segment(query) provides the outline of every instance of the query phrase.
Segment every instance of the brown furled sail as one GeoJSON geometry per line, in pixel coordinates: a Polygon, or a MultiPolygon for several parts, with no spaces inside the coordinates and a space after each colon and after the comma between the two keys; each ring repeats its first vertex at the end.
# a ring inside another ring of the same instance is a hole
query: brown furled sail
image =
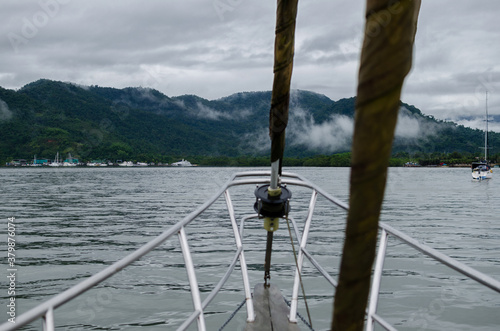
{"type": "Polygon", "coordinates": [[[279,160],[279,172],[281,175],[281,168],[285,145],[285,131],[288,121],[290,86],[292,74],[294,50],[294,40],[298,0],[277,0],[277,14],[275,34],[274,65],[274,76],[271,101],[269,133],[271,140],[271,163],[279,160]]]}
{"type": "Polygon", "coordinates": [[[346,234],[338,284],[335,296],[331,329],[337,331],[363,331],[366,306],[369,293],[371,272],[375,254],[379,217],[383,200],[389,161],[400,102],[401,91],[405,77],[411,69],[413,46],[421,0],[367,0],[366,21],[361,57],[355,115],[355,124],[352,147],[350,185],[349,211],[347,217],[346,234]]]}

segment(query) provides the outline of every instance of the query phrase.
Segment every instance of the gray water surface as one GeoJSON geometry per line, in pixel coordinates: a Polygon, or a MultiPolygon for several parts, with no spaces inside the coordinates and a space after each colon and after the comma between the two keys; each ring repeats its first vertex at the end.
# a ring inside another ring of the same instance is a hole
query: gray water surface
{"type": "MultiPolygon", "coordinates": [[[[250,169],[234,168],[201,168],[44,168],[0,169],[0,215],[6,224],[8,217],[16,217],[16,311],[18,315],[97,272],[133,251],[181,219],[209,197],[235,172],[250,169]]],[[[385,198],[382,220],[422,242],[496,279],[500,279],[500,177],[481,182],[472,182],[469,169],[443,168],[391,168],[385,198]]],[[[168,330],[177,328],[192,310],[190,293],[178,240],[174,237],[152,253],[103,283],[97,288],[66,304],[56,311],[56,324],[60,330],[168,330]]],[[[400,330],[498,330],[500,323],[500,295],[429,259],[394,239],[390,239],[383,277],[378,313],[400,330]]],[[[198,222],[187,228],[203,299],[222,275],[234,254],[234,241],[223,198],[198,222]]],[[[338,275],[346,212],[333,209],[320,197],[308,248],[333,276],[338,275]]],[[[314,328],[318,330],[329,330],[334,290],[306,263],[304,269],[304,281],[314,328]]],[[[273,247],[271,280],[278,284],[286,298],[290,298],[294,265],[286,223],[281,223],[273,247]]],[[[232,275],[223,291],[209,308],[207,323],[210,330],[218,329],[244,298],[239,268],[232,275]]],[[[285,170],[299,173],[345,202],[348,198],[349,168],[294,168],[285,170]]],[[[262,282],[266,233],[259,221],[251,221],[245,228],[245,252],[252,284],[262,282]]],[[[253,186],[231,190],[237,214],[253,213],[253,186]]],[[[301,226],[305,217],[310,191],[294,187],[291,214],[301,226]]],[[[245,323],[245,309],[242,309],[224,330],[243,330],[245,323]]],[[[2,276],[1,306],[5,307],[8,301],[6,276],[2,276]]],[[[7,225],[3,230],[2,250],[7,251],[7,225]]],[[[27,330],[40,330],[41,321],[36,321],[27,330]]],[[[5,308],[1,312],[0,323],[9,319],[5,308]]],[[[298,306],[302,315],[307,317],[302,301],[298,306]]],[[[5,258],[2,273],[7,276],[7,262],[5,258]]]]}

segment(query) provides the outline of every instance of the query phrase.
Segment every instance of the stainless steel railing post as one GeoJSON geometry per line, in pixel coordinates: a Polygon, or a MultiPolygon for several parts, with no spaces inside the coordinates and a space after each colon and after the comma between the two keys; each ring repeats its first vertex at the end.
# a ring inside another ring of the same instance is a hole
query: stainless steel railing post
{"type": "Polygon", "coordinates": [[[43,330],[46,331],[53,331],[55,330],[54,315],[54,310],[52,306],[46,313],[43,317],[43,330]]]}
{"type": "Polygon", "coordinates": [[[187,238],[184,227],[181,227],[178,234],[185,263],[187,273],[189,281],[193,303],[195,311],[199,312],[199,315],[197,319],[199,331],[205,331],[206,329],[203,311],[200,294],[195,271],[194,266],[190,252],[188,243],[187,238]]]}
{"type": "Polygon", "coordinates": [[[300,242],[300,249],[298,255],[297,261],[297,265],[292,293],[292,298],[290,308],[290,312],[289,321],[293,323],[297,322],[298,295],[300,284],[300,275],[302,267],[304,255],[303,251],[307,245],[307,241],[311,224],[318,193],[314,190],[313,190],[309,205],[307,218],[305,223],[301,241],[300,242]]]}
{"type": "Polygon", "coordinates": [[[380,241],[374,272],[371,289],[370,296],[368,312],[367,320],[367,324],[366,331],[373,331],[374,323],[373,316],[376,312],[378,301],[381,279],[385,257],[388,239],[388,235],[386,231],[382,230],[380,241]]]}
{"type": "MultiPolygon", "coordinates": [[[[239,257],[240,263],[246,300],[247,318],[247,322],[252,322],[255,320],[255,316],[253,303],[250,284],[246,262],[243,249],[242,249],[239,257]]],[[[241,237],[235,217],[234,209],[230,195],[227,189],[224,193],[229,214],[232,226],[237,247],[239,249],[243,247],[241,237]]]]}

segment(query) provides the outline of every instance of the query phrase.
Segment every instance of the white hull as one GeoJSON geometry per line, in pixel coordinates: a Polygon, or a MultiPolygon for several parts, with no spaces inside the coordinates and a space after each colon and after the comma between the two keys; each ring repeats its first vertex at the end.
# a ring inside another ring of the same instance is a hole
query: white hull
{"type": "Polygon", "coordinates": [[[184,160],[182,160],[178,162],[172,163],[171,166],[178,166],[185,167],[189,167],[193,166],[189,161],[182,159],[184,160]]]}
{"type": "Polygon", "coordinates": [[[478,170],[474,170],[472,173],[472,178],[475,180],[479,180],[492,179],[492,170],[484,171],[478,170]]]}
{"type": "Polygon", "coordinates": [[[59,154],[57,151],[56,157],[54,161],[55,162],[50,163],[49,166],[54,167],[60,167],[64,165],[60,162],[59,158],[59,154]]]}

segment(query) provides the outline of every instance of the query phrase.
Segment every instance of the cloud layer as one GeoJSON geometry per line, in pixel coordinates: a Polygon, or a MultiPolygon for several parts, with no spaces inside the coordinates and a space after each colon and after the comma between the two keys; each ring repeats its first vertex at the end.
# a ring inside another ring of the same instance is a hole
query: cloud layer
{"type": "MultiPolygon", "coordinates": [[[[236,92],[271,90],[272,78],[275,13],[275,2],[264,0],[151,0],[146,2],[137,0],[108,1],[38,0],[0,1],[0,87],[17,88],[40,78],[74,82],[80,84],[118,87],[139,86],[155,88],[169,96],[195,94],[208,99],[216,99],[236,92]]],[[[423,1],[416,40],[413,70],[405,83],[403,101],[414,105],[425,113],[440,119],[454,119],[466,115],[480,116],[483,112],[485,89],[490,91],[490,113],[500,115],[500,67],[498,63],[500,26],[497,14],[500,10],[500,1],[484,0],[479,3],[463,0],[423,1]]],[[[355,95],[359,55],[363,35],[364,1],[330,1],[308,0],[300,3],[297,23],[294,68],[292,87],[324,94],[334,100],[355,95]]]]}
{"type": "MultiPolygon", "coordinates": [[[[310,114],[298,107],[291,110],[289,124],[288,136],[291,146],[301,145],[327,153],[332,153],[350,150],[354,128],[354,123],[352,118],[341,115],[333,115],[327,120],[318,124],[310,114]]],[[[413,143],[419,140],[429,139],[438,134],[438,124],[425,120],[421,117],[414,116],[408,109],[402,107],[399,111],[397,124],[395,134],[395,138],[401,141],[409,141],[413,143]]]]}

